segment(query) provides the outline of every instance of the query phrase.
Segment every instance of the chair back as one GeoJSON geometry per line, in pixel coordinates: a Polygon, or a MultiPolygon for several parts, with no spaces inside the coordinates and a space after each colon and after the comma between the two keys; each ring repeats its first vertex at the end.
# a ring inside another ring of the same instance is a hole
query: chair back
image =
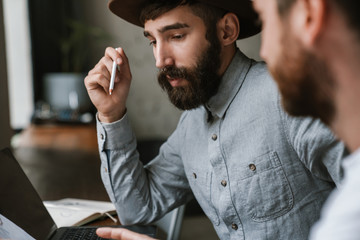
{"type": "Polygon", "coordinates": [[[165,240],[179,240],[185,209],[185,205],[183,205],[179,207],[166,214],[166,215],[156,222],[155,221],[155,225],[167,235],[165,240]]]}

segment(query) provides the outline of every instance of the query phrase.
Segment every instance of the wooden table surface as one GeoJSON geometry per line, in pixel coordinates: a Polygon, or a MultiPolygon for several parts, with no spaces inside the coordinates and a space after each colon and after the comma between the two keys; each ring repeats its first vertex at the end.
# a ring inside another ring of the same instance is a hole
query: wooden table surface
{"type": "Polygon", "coordinates": [[[95,124],[83,125],[56,125],[52,124],[46,125],[35,125],[33,124],[28,127],[22,131],[19,135],[16,140],[16,145],[21,148],[28,147],[36,148],[41,149],[68,150],[77,150],[89,152],[97,152],[98,150],[97,140],[96,133],[96,128],[95,124]]]}
{"type": "Polygon", "coordinates": [[[32,125],[21,133],[18,137],[14,154],[30,180],[39,194],[42,200],[56,200],[69,197],[95,200],[110,201],[102,182],[100,175],[100,159],[97,147],[96,129],[94,125],[62,125],[58,126],[38,125],[32,125]]]}

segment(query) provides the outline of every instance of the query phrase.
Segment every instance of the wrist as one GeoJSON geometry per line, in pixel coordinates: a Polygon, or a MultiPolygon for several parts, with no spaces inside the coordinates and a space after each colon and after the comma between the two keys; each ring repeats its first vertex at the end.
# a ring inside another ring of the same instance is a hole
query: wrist
{"type": "Polygon", "coordinates": [[[103,123],[110,123],[115,122],[123,118],[126,112],[126,108],[125,110],[119,113],[111,114],[106,114],[99,112],[98,113],[98,120],[103,123]]]}

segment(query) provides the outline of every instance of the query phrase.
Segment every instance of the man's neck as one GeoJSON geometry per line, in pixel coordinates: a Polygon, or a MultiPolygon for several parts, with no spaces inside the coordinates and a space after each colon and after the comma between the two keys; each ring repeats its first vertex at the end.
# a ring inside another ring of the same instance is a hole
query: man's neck
{"type": "Polygon", "coordinates": [[[341,140],[342,139],[348,147],[351,152],[355,151],[356,149],[360,148],[360,108],[359,106],[360,100],[360,42],[357,35],[351,28],[350,30],[346,22],[337,20],[335,24],[329,24],[334,27],[330,30],[329,29],[328,40],[324,39],[324,45],[322,46],[323,58],[327,62],[335,80],[335,84],[334,88],[335,94],[335,105],[336,115],[331,127],[341,140]]]}
{"type": "Polygon", "coordinates": [[[219,75],[222,76],[223,76],[225,72],[230,64],[235,54],[237,49],[235,45],[229,45],[231,46],[227,46],[223,48],[222,48],[221,52],[220,57],[221,64],[219,70],[219,75]]]}
{"type": "MultiPolygon", "coordinates": [[[[336,116],[332,127],[337,134],[346,144],[349,148],[351,152],[355,151],[356,149],[360,148],[360,109],[359,105],[360,101],[360,71],[359,67],[355,68],[350,66],[346,66],[347,61],[344,60],[342,63],[338,63],[338,71],[335,73],[337,78],[335,89],[336,87],[335,100],[336,116]]],[[[360,61],[358,61],[356,66],[360,66],[360,61]]],[[[353,61],[350,65],[352,65],[353,61]]]]}

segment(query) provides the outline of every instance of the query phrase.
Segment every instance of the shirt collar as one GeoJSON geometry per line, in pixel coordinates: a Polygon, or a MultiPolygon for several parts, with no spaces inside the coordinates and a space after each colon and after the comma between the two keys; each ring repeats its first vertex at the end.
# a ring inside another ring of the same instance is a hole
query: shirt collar
{"type": "Polygon", "coordinates": [[[251,60],[244,55],[238,48],[230,64],[224,74],[221,80],[217,94],[210,98],[210,99],[206,105],[206,108],[212,116],[216,116],[222,119],[226,112],[226,111],[234,98],[237,94],[240,89],[245,78],[251,66],[251,60]]]}

